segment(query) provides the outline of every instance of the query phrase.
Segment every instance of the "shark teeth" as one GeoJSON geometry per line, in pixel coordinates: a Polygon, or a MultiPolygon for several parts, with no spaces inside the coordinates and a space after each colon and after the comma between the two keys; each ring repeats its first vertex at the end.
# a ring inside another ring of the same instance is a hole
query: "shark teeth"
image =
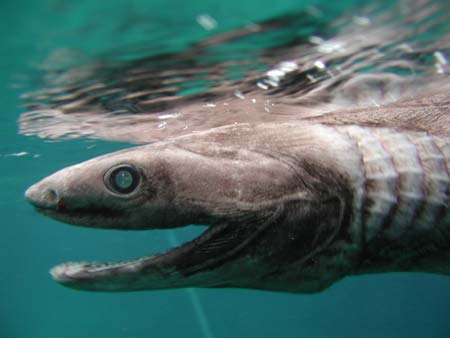
{"type": "Polygon", "coordinates": [[[138,259],[125,261],[99,263],[101,262],[68,262],[60,264],[54,267],[49,271],[53,279],[57,281],[66,281],[77,277],[82,275],[87,277],[92,273],[97,273],[103,271],[119,268],[125,268],[128,270],[134,270],[139,266],[141,262],[149,260],[155,256],[147,256],[138,259]]]}
{"type": "Polygon", "coordinates": [[[80,262],[78,263],[72,262],[67,262],[69,263],[64,263],[56,266],[51,269],[50,272],[54,280],[61,281],[69,279],[70,275],[73,275],[85,270],[85,269],[89,267],[90,263],[84,263],[80,262]]]}

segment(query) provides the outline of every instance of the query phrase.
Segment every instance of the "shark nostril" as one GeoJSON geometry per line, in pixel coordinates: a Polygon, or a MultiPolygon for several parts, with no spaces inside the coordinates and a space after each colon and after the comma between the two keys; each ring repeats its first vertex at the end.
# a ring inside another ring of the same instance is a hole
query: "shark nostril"
{"type": "Polygon", "coordinates": [[[60,200],[59,195],[56,190],[42,186],[44,185],[39,183],[32,186],[25,191],[25,196],[30,203],[36,207],[46,209],[53,209],[58,206],[58,201],[60,200]]]}
{"type": "Polygon", "coordinates": [[[55,190],[51,189],[49,189],[45,192],[44,199],[49,203],[55,203],[57,200],[58,196],[55,190]]]}

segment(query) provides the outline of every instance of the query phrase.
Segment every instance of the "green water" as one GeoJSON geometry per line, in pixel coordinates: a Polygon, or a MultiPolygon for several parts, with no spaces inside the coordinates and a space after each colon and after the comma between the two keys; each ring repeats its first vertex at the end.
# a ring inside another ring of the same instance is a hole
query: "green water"
{"type": "MultiPolygon", "coordinates": [[[[292,11],[304,6],[297,1],[231,1],[227,2],[199,1],[108,1],[22,1],[3,0],[0,4],[0,100],[1,104],[0,131],[1,194],[0,205],[1,224],[0,249],[0,338],[54,338],[84,337],[103,338],[178,337],[214,338],[293,337],[318,338],[450,338],[450,282],[448,277],[420,274],[389,274],[348,278],[317,295],[299,295],[243,290],[171,290],[167,291],[111,294],[81,292],[63,288],[52,281],[48,273],[49,268],[64,261],[93,260],[102,261],[135,257],[164,250],[173,243],[173,234],[160,231],[129,233],[71,227],[40,216],[24,201],[23,192],[31,184],[55,170],[129,145],[119,143],[84,140],[50,142],[34,137],[17,135],[17,119],[21,113],[19,95],[40,84],[27,81],[41,61],[56,50],[70,50],[74,58],[88,58],[101,52],[119,50],[125,46],[156,43],[159,35],[172,41],[165,48],[176,50],[209,34],[194,20],[198,14],[207,13],[216,19],[219,30],[224,31],[277,14],[292,11]]],[[[353,3],[328,4],[328,15],[335,15],[353,3]]],[[[178,240],[188,237],[196,230],[189,228],[175,232],[178,240]]]]}

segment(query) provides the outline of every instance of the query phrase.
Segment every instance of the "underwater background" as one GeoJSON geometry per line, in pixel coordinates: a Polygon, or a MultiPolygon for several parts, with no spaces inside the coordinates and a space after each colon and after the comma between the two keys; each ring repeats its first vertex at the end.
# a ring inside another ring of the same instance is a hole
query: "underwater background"
{"type": "Polygon", "coordinates": [[[316,6],[331,18],[357,5],[358,1],[344,1],[333,3],[314,1],[213,1],[209,0],[183,1],[121,1],[1,0],[0,7],[0,188],[0,338],[51,338],[88,337],[99,338],[180,337],[213,338],[294,337],[317,338],[450,338],[450,278],[438,275],[394,273],[346,278],[320,294],[302,295],[233,289],[197,289],[108,294],[76,291],[65,288],[52,281],[47,271],[53,266],[64,261],[102,261],[127,259],[165,250],[176,242],[191,238],[201,230],[193,227],[173,231],[117,232],[68,226],[38,215],[23,197],[24,190],[39,179],[61,168],[105,153],[124,148],[130,144],[84,139],[64,141],[50,141],[18,134],[17,121],[22,110],[20,95],[39,88],[38,74],[57,63],[69,63],[106,53],[110,56],[127,48],[141,52],[137,45],[153,50],[161,40],[168,51],[182,50],[190,44],[214,33],[223,32],[278,15],[298,11],[307,6],[316,6]]]}

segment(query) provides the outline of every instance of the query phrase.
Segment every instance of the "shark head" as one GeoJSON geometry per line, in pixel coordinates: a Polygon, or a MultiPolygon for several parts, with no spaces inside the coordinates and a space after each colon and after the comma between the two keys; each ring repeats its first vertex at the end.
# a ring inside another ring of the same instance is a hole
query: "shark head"
{"type": "Polygon", "coordinates": [[[192,224],[207,225],[207,230],[197,238],[165,253],[119,263],[64,263],[52,269],[51,274],[56,281],[70,287],[87,290],[114,291],[144,290],[183,287],[235,287],[302,292],[318,291],[345,275],[341,263],[330,266],[321,263],[319,256],[329,259],[325,252],[350,219],[348,203],[352,196],[336,166],[328,170],[308,155],[312,140],[295,126],[286,126],[308,141],[301,157],[284,154],[270,146],[270,129],[241,125],[184,137],[171,141],[150,144],[109,154],[60,170],[30,187],[25,194],[27,199],[42,214],[67,223],[84,226],[127,230],[175,228],[192,224]]]}
{"type": "Polygon", "coordinates": [[[61,170],[47,177],[30,187],[25,193],[26,197],[36,208],[39,212],[64,222],[83,226],[130,230],[137,229],[175,227],[186,219],[174,208],[178,208],[173,202],[175,198],[174,183],[168,170],[166,158],[170,157],[173,151],[155,146],[146,146],[117,152],[96,158],[61,170]]]}

